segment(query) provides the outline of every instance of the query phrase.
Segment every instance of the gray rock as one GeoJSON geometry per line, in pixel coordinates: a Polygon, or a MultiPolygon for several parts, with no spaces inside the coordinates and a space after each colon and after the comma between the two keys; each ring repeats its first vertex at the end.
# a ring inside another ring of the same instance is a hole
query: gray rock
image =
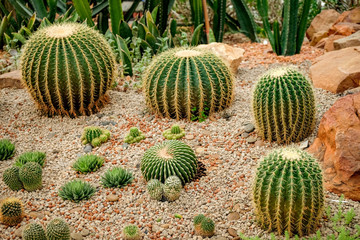
{"type": "Polygon", "coordinates": [[[86,144],[84,148],[84,152],[86,153],[90,153],[91,152],[93,147],[92,148],[91,144],[86,144]]]}
{"type": "Polygon", "coordinates": [[[265,144],[262,140],[258,140],[255,142],[255,146],[260,147],[265,145],[265,144]]]}
{"type": "Polygon", "coordinates": [[[190,134],[188,135],[187,136],[186,134],[185,139],[189,140],[193,140],[194,139],[194,135],[190,134]]]}
{"type": "Polygon", "coordinates": [[[246,132],[245,132],[241,134],[241,135],[242,138],[246,138],[250,135],[246,132]]]}
{"type": "Polygon", "coordinates": [[[302,142],[301,142],[299,147],[302,151],[303,150],[309,147],[309,142],[310,141],[306,140],[302,142]]]}
{"type": "Polygon", "coordinates": [[[104,122],[100,122],[99,125],[104,126],[112,125],[116,125],[116,122],[112,121],[102,121],[104,122]]]}
{"type": "Polygon", "coordinates": [[[255,143],[257,140],[258,139],[252,136],[249,137],[245,140],[249,143],[255,143]]]}
{"type": "Polygon", "coordinates": [[[71,239],[76,240],[82,240],[83,238],[83,236],[79,233],[71,233],[70,237],[71,235],[71,239]]]}
{"type": "Polygon", "coordinates": [[[240,219],[240,214],[237,212],[233,212],[228,215],[228,220],[230,221],[234,221],[240,219]]]}
{"type": "Polygon", "coordinates": [[[238,237],[237,231],[233,228],[229,227],[231,228],[228,228],[228,232],[231,236],[236,237],[238,237]]]}
{"type": "Polygon", "coordinates": [[[255,128],[253,124],[251,123],[247,123],[249,124],[246,124],[244,128],[245,132],[250,133],[253,131],[254,131],[255,128]]]}
{"type": "Polygon", "coordinates": [[[91,232],[87,229],[83,229],[80,233],[81,235],[85,237],[89,235],[90,233],[91,232]]]}
{"type": "Polygon", "coordinates": [[[129,146],[129,144],[127,143],[125,143],[122,145],[123,149],[127,149],[129,146]]]}

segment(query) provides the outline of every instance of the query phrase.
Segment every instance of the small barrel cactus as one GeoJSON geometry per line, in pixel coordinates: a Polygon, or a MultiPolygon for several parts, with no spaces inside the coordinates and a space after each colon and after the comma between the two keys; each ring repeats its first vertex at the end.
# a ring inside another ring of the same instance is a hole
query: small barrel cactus
{"type": "Polygon", "coordinates": [[[124,142],[130,144],[134,143],[139,142],[144,139],[145,139],[145,135],[136,127],[132,127],[130,130],[129,134],[124,138],[124,142]]]}
{"type": "Polygon", "coordinates": [[[45,162],[46,158],[46,154],[44,152],[34,151],[32,152],[26,152],[20,155],[16,160],[15,165],[19,167],[20,167],[27,163],[28,162],[34,162],[38,163],[41,167],[44,167],[45,162]]]}
{"type": "Polygon", "coordinates": [[[165,130],[163,133],[163,135],[166,139],[171,140],[175,140],[183,138],[185,135],[185,130],[181,128],[180,127],[180,126],[175,124],[175,125],[172,126],[171,129],[165,130]]]}
{"type": "Polygon", "coordinates": [[[42,188],[42,169],[41,167],[38,163],[34,162],[29,162],[20,168],[19,173],[19,177],[24,187],[27,191],[34,191],[42,188]]]}
{"type": "Polygon", "coordinates": [[[46,229],[46,235],[48,240],[70,240],[70,230],[69,226],[64,220],[59,218],[55,218],[48,223],[46,229]]]}
{"type": "Polygon", "coordinates": [[[302,140],[312,132],[315,126],[315,99],[313,90],[309,80],[294,68],[288,67],[283,67],[270,70],[262,76],[256,85],[254,90],[252,102],[254,119],[258,133],[262,138],[271,141],[275,141],[281,144],[284,143],[297,142],[302,140]]]}
{"type": "Polygon", "coordinates": [[[200,215],[195,216],[193,220],[194,228],[195,228],[195,232],[198,232],[196,233],[200,232],[201,228],[201,223],[206,217],[202,214],[198,214],[200,215]]]}
{"type": "Polygon", "coordinates": [[[110,137],[110,133],[108,130],[93,126],[89,126],[91,127],[85,127],[83,133],[81,137],[82,144],[84,144],[84,145],[89,143],[94,147],[100,146],[103,143],[107,141],[110,137]]]}
{"type": "Polygon", "coordinates": [[[141,161],[141,170],[144,177],[147,181],[151,179],[159,179],[162,183],[169,177],[174,175],[178,176],[183,183],[190,182],[192,178],[194,178],[197,172],[197,159],[193,150],[189,146],[182,142],[177,140],[169,140],[158,144],[152,147],[146,151],[141,161]]]}
{"type": "Polygon", "coordinates": [[[19,172],[20,168],[16,166],[14,166],[5,170],[3,174],[3,181],[11,190],[16,191],[21,190],[23,187],[23,185],[19,177],[19,172]]]}
{"type": "Polygon", "coordinates": [[[149,194],[151,199],[157,200],[160,201],[162,199],[163,195],[163,184],[157,179],[151,179],[147,184],[147,190],[149,194]]]}
{"type": "Polygon", "coordinates": [[[51,116],[56,114],[61,115],[67,115],[74,117],[81,115],[88,115],[98,111],[107,102],[109,98],[106,93],[110,87],[114,79],[116,67],[115,66],[115,58],[109,45],[105,38],[97,31],[83,24],[75,23],[61,23],[42,28],[33,34],[24,46],[24,52],[21,60],[22,64],[21,69],[24,83],[40,110],[51,116]]]}
{"type": "Polygon", "coordinates": [[[182,188],[182,183],[180,179],[176,176],[169,176],[165,181],[163,188],[165,198],[169,201],[173,201],[177,200],[180,196],[182,188]]]}
{"type": "Polygon", "coordinates": [[[47,240],[45,231],[42,225],[41,225],[37,223],[28,223],[24,228],[22,234],[22,238],[25,240],[47,240]]]}
{"type": "Polygon", "coordinates": [[[135,225],[129,225],[124,228],[122,233],[123,235],[123,239],[126,240],[140,240],[141,238],[141,234],[139,228],[135,225]]]}
{"type": "Polygon", "coordinates": [[[208,116],[227,107],[232,103],[234,86],[232,74],[224,62],[210,51],[192,48],[174,48],[163,53],[154,59],[143,76],[143,88],[147,105],[152,111],[161,116],[178,119],[185,118],[190,120],[195,116],[208,116]]]}
{"type": "Polygon", "coordinates": [[[1,139],[0,142],[0,161],[6,160],[11,158],[14,155],[15,151],[15,146],[7,139],[1,139]]]}
{"type": "Polygon", "coordinates": [[[275,150],[263,158],[259,165],[253,185],[253,200],[255,208],[256,218],[261,227],[269,231],[276,231],[281,235],[286,231],[292,236],[296,234],[300,236],[306,235],[314,232],[318,225],[323,213],[324,205],[323,179],[321,170],[317,161],[309,153],[293,148],[286,148],[275,150]]]}
{"type": "Polygon", "coordinates": [[[24,216],[24,209],[23,204],[20,199],[14,198],[6,198],[1,202],[0,207],[0,222],[6,225],[10,226],[14,226],[18,224],[23,220],[24,216]]]}
{"type": "Polygon", "coordinates": [[[215,225],[213,221],[209,218],[206,217],[202,214],[198,214],[200,215],[195,216],[193,220],[195,231],[196,235],[199,235],[203,237],[210,237],[214,235],[215,231],[215,225]]]}

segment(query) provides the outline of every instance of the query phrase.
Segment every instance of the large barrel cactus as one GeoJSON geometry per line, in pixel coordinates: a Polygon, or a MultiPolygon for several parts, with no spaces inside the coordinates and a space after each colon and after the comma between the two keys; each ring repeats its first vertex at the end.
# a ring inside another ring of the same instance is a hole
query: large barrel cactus
{"type": "Polygon", "coordinates": [[[224,63],[221,59],[209,51],[192,48],[176,48],[165,52],[154,59],[143,76],[143,87],[147,104],[150,109],[158,115],[177,119],[186,118],[189,120],[198,118],[202,118],[227,107],[231,104],[233,97],[233,78],[228,67],[224,63]]]}
{"type": "Polygon", "coordinates": [[[275,141],[281,144],[284,143],[297,142],[302,140],[309,135],[313,131],[315,124],[315,102],[314,93],[311,85],[307,78],[305,77],[293,67],[284,67],[271,70],[264,74],[255,86],[252,103],[253,105],[253,113],[256,126],[259,135],[264,139],[271,141],[275,141]]]}
{"type": "Polygon", "coordinates": [[[87,115],[97,111],[109,100],[106,92],[111,85],[115,74],[115,59],[111,49],[105,38],[97,31],[82,24],[74,23],[63,23],[52,25],[41,29],[32,35],[24,47],[24,51],[21,62],[23,81],[39,109],[51,116],[56,114],[74,117],[81,115],[87,115]]]}
{"type": "Polygon", "coordinates": [[[269,231],[275,231],[282,235],[286,231],[292,236],[296,234],[300,236],[307,235],[315,231],[322,216],[324,205],[323,181],[321,169],[317,161],[309,153],[293,148],[285,148],[273,151],[260,162],[253,185],[253,199],[255,208],[256,218],[261,227],[269,231]]]}
{"type": "Polygon", "coordinates": [[[23,220],[24,216],[24,209],[22,201],[16,198],[11,197],[3,200],[0,204],[0,223],[2,223],[9,226],[15,226],[18,224],[23,220]]]}

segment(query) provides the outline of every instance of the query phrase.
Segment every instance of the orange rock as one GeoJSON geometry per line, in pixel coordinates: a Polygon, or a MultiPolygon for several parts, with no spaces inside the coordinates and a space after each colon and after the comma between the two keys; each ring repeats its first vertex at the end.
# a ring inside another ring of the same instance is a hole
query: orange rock
{"type": "Polygon", "coordinates": [[[360,30],[360,24],[345,22],[341,22],[332,26],[330,30],[329,31],[329,35],[335,34],[336,35],[341,35],[348,36],[354,33],[355,32],[360,30]]]}
{"type": "Polygon", "coordinates": [[[339,13],[332,9],[330,10],[324,10],[313,19],[311,23],[309,28],[307,30],[306,35],[308,39],[312,39],[315,33],[322,31],[324,31],[328,32],[329,30],[337,20],[340,15],[339,13]]]}
{"type": "Polygon", "coordinates": [[[338,40],[345,37],[346,36],[340,35],[332,35],[326,39],[324,47],[325,51],[329,52],[335,50],[334,45],[334,41],[338,40]]]}

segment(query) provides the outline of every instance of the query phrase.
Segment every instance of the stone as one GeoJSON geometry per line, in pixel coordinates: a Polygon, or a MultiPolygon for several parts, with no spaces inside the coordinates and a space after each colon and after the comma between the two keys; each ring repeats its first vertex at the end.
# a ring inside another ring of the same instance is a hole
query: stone
{"type": "Polygon", "coordinates": [[[331,28],[329,31],[329,35],[335,34],[336,35],[341,35],[348,36],[354,33],[355,32],[360,30],[360,24],[351,23],[345,22],[340,22],[331,27],[331,28]]]}
{"type": "Polygon", "coordinates": [[[170,226],[170,224],[163,224],[162,226],[161,224],[161,228],[166,229],[168,229],[170,226]]]}
{"type": "Polygon", "coordinates": [[[329,38],[330,37],[327,37],[322,39],[314,46],[317,48],[324,49],[326,43],[329,38]]]}
{"type": "Polygon", "coordinates": [[[237,212],[233,212],[229,214],[227,218],[229,221],[234,221],[240,219],[240,214],[237,212]]]}
{"type": "Polygon", "coordinates": [[[233,228],[229,227],[231,228],[228,228],[228,232],[231,236],[236,237],[238,237],[237,231],[233,228]]]}
{"type": "Polygon", "coordinates": [[[328,31],[319,31],[321,32],[316,32],[313,36],[311,40],[310,45],[313,46],[317,45],[318,42],[321,42],[319,41],[327,37],[328,37],[328,31]]]}
{"type": "Polygon", "coordinates": [[[110,202],[113,202],[118,201],[119,197],[118,196],[113,194],[110,194],[106,196],[106,200],[110,202]]]}
{"type": "Polygon", "coordinates": [[[33,218],[35,219],[36,218],[42,219],[44,216],[44,214],[40,212],[37,212],[33,211],[28,214],[28,215],[33,218]]]}
{"type": "Polygon", "coordinates": [[[261,147],[265,145],[265,144],[262,140],[258,140],[255,142],[255,146],[257,147],[261,147]]]}
{"type": "Polygon", "coordinates": [[[76,240],[82,240],[83,238],[83,236],[79,233],[73,233],[75,232],[71,233],[70,237],[71,235],[71,239],[76,240]]]}
{"type": "Polygon", "coordinates": [[[221,236],[215,236],[217,237],[213,237],[212,239],[217,240],[229,240],[225,237],[221,236]]]}
{"type": "Polygon", "coordinates": [[[91,152],[93,147],[92,148],[91,144],[86,144],[84,148],[84,152],[86,153],[90,153],[91,152]]]}
{"type": "Polygon", "coordinates": [[[251,144],[256,142],[257,140],[258,139],[252,136],[251,136],[247,138],[246,141],[251,144]]]}
{"type": "Polygon", "coordinates": [[[206,149],[202,147],[198,147],[197,149],[196,147],[196,151],[195,149],[196,153],[200,154],[204,152],[205,150],[206,149]]]}
{"type": "Polygon", "coordinates": [[[319,57],[315,60],[313,64],[310,68],[310,77],[313,83],[316,88],[321,88],[328,91],[335,93],[340,93],[348,89],[358,87],[360,80],[360,47],[352,47],[336,51],[329,52],[319,57]]]}
{"type": "Polygon", "coordinates": [[[309,147],[309,142],[310,141],[306,140],[302,142],[301,141],[299,148],[299,149],[303,150],[309,147]]]}
{"type": "Polygon", "coordinates": [[[249,135],[250,134],[245,132],[241,134],[242,139],[243,138],[247,138],[249,135]]]}
{"type": "Polygon", "coordinates": [[[348,95],[339,99],[334,104],[322,117],[320,124],[317,137],[308,150],[312,154],[318,159],[322,166],[324,174],[324,185],[326,189],[337,194],[343,194],[348,198],[353,200],[360,201],[360,93],[348,95]]]}
{"type": "Polygon", "coordinates": [[[357,7],[350,11],[349,12],[346,16],[343,21],[346,22],[355,23],[360,24],[360,7],[357,7]]]}
{"type": "Polygon", "coordinates": [[[189,140],[193,140],[195,138],[194,135],[190,134],[189,135],[185,135],[185,139],[189,140]]]}
{"type": "Polygon", "coordinates": [[[90,231],[88,229],[84,229],[79,233],[84,237],[88,236],[90,233],[90,231]]]}
{"type": "Polygon", "coordinates": [[[25,226],[25,225],[15,230],[15,236],[22,238],[20,237],[22,237],[22,233],[25,226]]]}
{"type": "Polygon", "coordinates": [[[357,32],[349,36],[342,38],[339,39],[334,41],[333,44],[335,50],[339,50],[345,48],[351,47],[360,46],[360,31],[357,32]]]}
{"type": "Polygon", "coordinates": [[[255,127],[253,124],[249,123],[245,125],[244,130],[245,132],[250,133],[253,131],[254,131],[255,127]]]}
{"type": "Polygon", "coordinates": [[[7,88],[12,88],[21,89],[23,88],[22,81],[22,75],[20,70],[16,70],[11,72],[10,72],[0,75],[0,89],[7,88]]]}
{"type": "Polygon", "coordinates": [[[228,65],[233,73],[237,73],[238,68],[240,64],[242,61],[245,50],[241,48],[237,47],[234,47],[224,43],[220,43],[214,42],[212,43],[199,45],[197,48],[210,50],[216,55],[223,59],[228,65]]]}
{"type": "Polygon", "coordinates": [[[332,35],[328,37],[325,41],[325,43],[324,48],[326,52],[327,50],[327,52],[335,50],[334,45],[334,41],[338,40],[339,39],[345,38],[347,36],[339,35],[332,35]]]}
{"type": "Polygon", "coordinates": [[[337,11],[336,11],[332,9],[330,10],[324,10],[313,19],[309,27],[306,32],[306,35],[308,39],[312,39],[315,33],[319,32],[324,31],[328,32],[333,25],[337,20],[340,15],[337,11]]]}

